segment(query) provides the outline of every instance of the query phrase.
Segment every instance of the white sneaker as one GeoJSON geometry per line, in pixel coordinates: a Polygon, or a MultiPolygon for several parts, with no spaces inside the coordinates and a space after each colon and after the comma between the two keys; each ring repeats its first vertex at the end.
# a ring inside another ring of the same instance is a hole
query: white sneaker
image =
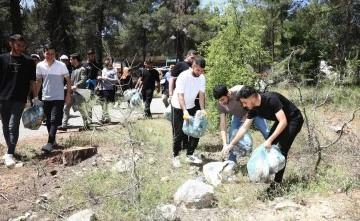
{"type": "Polygon", "coordinates": [[[54,149],[52,147],[54,146],[50,143],[47,143],[47,144],[43,146],[41,150],[46,152],[50,152],[54,149]]]}
{"type": "Polygon", "coordinates": [[[229,161],[229,162],[225,168],[222,170],[227,174],[231,173],[234,168],[236,167],[236,163],[233,161],[229,161]]]}
{"type": "Polygon", "coordinates": [[[13,154],[5,154],[3,157],[5,166],[9,168],[11,168],[15,167],[16,162],[15,161],[13,157],[13,154]]]}
{"type": "Polygon", "coordinates": [[[186,157],[186,161],[194,164],[201,164],[203,161],[194,155],[187,155],[186,157]]]}
{"type": "Polygon", "coordinates": [[[173,165],[176,169],[177,168],[181,167],[181,163],[179,157],[180,156],[177,156],[173,158],[173,165]]]}

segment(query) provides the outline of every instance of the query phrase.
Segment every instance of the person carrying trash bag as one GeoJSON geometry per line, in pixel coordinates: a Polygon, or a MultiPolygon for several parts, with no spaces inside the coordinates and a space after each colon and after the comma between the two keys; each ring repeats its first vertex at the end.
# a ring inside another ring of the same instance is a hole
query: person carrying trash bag
{"type": "MultiPolygon", "coordinates": [[[[243,85],[236,85],[229,89],[224,85],[216,85],[213,89],[213,97],[217,100],[216,105],[217,109],[219,113],[220,121],[220,128],[221,136],[223,143],[223,147],[226,147],[233,138],[234,131],[238,131],[238,130],[246,118],[247,111],[242,105],[239,100],[236,100],[235,97],[236,93],[242,89],[243,85]],[[231,114],[231,121],[229,129],[228,134],[227,133],[226,118],[226,114],[231,114]]],[[[259,116],[256,116],[253,123],[256,127],[261,133],[265,139],[267,139],[269,132],[268,126],[265,119],[259,116]]],[[[224,170],[228,172],[232,171],[235,166],[237,165],[236,156],[233,149],[229,153],[229,158],[230,162],[224,170]]],[[[247,141],[251,139],[250,133],[246,133],[245,135],[239,142],[244,142],[250,146],[247,141]]],[[[252,147],[252,141],[251,144],[252,147]]]]}
{"type": "MultiPolygon", "coordinates": [[[[223,148],[222,153],[227,155],[234,146],[244,135],[251,125],[255,116],[260,116],[268,120],[275,121],[270,131],[269,136],[264,143],[264,147],[269,149],[272,145],[277,143],[286,161],[288,152],[295,138],[301,129],[304,121],[300,110],[291,102],[285,97],[279,93],[273,92],[258,93],[252,86],[244,86],[240,91],[236,93],[235,98],[236,100],[240,100],[244,107],[249,110],[248,113],[247,118],[239,130],[237,134],[230,143],[230,144],[223,148]]],[[[281,184],[286,166],[285,164],[284,168],[277,172],[267,191],[269,198],[273,198],[274,194],[278,191],[276,189],[281,189],[281,184]]]]}
{"type": "Polygon", "coordinates": [[[177,79],[176,86],[173,96],[171,100],[172,112],[173,146],[173,167],[181,167],[179,156],[182,146],[183,140],[188,140],[186,161],[195,164],[201,164],[202,160],[195,156],[194,152],[198,145],[199,139],[185,134],[182,129],[184,120],[189,120],[190,115],[194,116],[197,110],[195,103],[195,99],[199,93],[199,100],[201,112],[206,116],[208,115],[204,109],[205,103],[205,78],[203,74],[205,66],[205,58],[198,56],[200,57],[195,58],[190,69],[182,72],[177,79]]]}

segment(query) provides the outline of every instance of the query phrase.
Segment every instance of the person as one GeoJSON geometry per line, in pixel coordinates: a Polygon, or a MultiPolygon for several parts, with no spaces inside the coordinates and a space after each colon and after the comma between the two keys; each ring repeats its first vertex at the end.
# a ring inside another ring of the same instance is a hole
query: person
{"type": "Polygon", "coordinates": [[[171,109],[173,117],[171,123],[172,123],[173,145],[173,167],[180,167],[181,163],[179,158],[179,154],[182,148],[182,144],[184,140],[188,140],[187,152],[186,161],[192,163],[197,164],[201,164],[202,160],[195,156],[194,152],[197,147],[200,138],[197,138],[185,135],[182,129],[183,124],[184,120],[188,120],[189,116],[190,115],[194,116],[197,110],[195,106],[195,100],[197,95],[199,94],[199,103],[203,114],[207,115],[204,109],[205,101],[205,83],[206,83],[204,75],[203,76],[205,65],[205,58],[198,56],[200,57],[195,58],[191,68],[181,73],[177,79],[176,83],[176,87],[174,91],[174,95],[171,101],[172,108],[171,109]]]}
{"type": "Polygon", "coordinates": [[[102,107],[102,112],[103,110],[102,116],[100,122],[103,123],[110,123],[111,119],[108,110],[108,103],[111,102],[115,102],[115,93],[114,86],[118,81],[118,76],[115,70],[112,65],[112,58],[108,57],[104,59],[104,67],[102,71],[102,75],[97,77],[97,79],[99,83],[99,91],[98,96],[99,96],[102,107]]]}
{"type": "MultiPolygon", "coordinates": [[[[71,79],[71,73],[72,75],[73,68],[71,64],[67,55],[61,55],[60,57],[60,61],[64,63],[66,66],[69,72],[70,77],[71,79]]],[[[63,83],[66,84],[66,82],[63,83]]]]}
{"type": "Polygon", "coordinates": [[[170,65],[169,67],[169,71],[165,74],[163,79],[164,81],[162,93],[162,100],[166,108],[167,107],[169,106],[168,97],[169,99],[169,83],[171,76],[171,71],[173,70],[174,66],[175,65],[170,65]]]}
{"type": "Polygon", "coordinates": [[[56,146],[56,137],[57,127],[61,125],[62,121],[63,112],[64,104],[69,105],[71,101],[70,92],[71,94],[71,83],[68,70],[65,64],[55,59],[56,54],[56,50],[55,46],[51,44],[48,44],[43,46],[43,53],[45,60],[41,61],[36,67],[36,73],[38,88],[42,85],[44,115],[46,116],[46,124],[48,132],[48,139],[47,143],[41,149],[46,152],[50,152],[53,150],[53,146],[56,146]],[[65,77],[66,81],[66,95],[64,95],[64,89],[63,82],[65,77]]]}
{"type": "Polygon", "coordinates": [[[102,72],[102,70],[100,64],[97,63],[96,58],[96,54],[94,50],[90,49],[87,53],[87,60],[84,66],[87,71],[88,82],[87,85],[88,85],[87,89],[89,89],[94,93],[96,87],[96,83],[95,85],[89,82],[96,82],[98,76],[101,76],[102,72]]]}
{"type": "MultiPolygon", "coordinates": [[[[41,60],[39,55],[37,54],[31,54],[31,57],[32,59],[35,63],[36,66],[41,60]]],[[[35,105],[34,104],[33,99],[34,101],[34,97],[32,91],[30,90],[29,94],[29,98],[31,106],[35,105]]],[[[42,98],[42,88],[41,88],[39,93],[38,96],[38,100],[40,100],[41,102],[42,98]]]]}
{"type": "Polygon", "coordinates": [[[129,68],[128,67],[124,67],[122,75],[121,75],[119,80],[121,89],[122,91],[123,92],[129,89],[132,89],[133,87],[132,77],[129,72],[129,68]]]}
{"type": "MultiPolygon", "coordinates": [[[[216,85],[213,89],[213,96],[217,101],[216,106],[219,113],[220,121],[220,130],[221,136],[223,143],[223,147],[226,147],[232,137],[234,130],[238,130],[242,123],[246,118],[247,110],[243,107],[241,103],[235,99],[235,94],[240,91],[243,85],[237,85],[229,89],[224,85],[216,85]],[[227,138],[226,133],[226,118],[225,114],[229,114],[232,115],[231,120],[228,136],[227,138]]],[[[269,131],[267,125],[266,120],[261,117],[254,117],[254,123],[265,139],[267,139],[269,131]]],[[[230,162],[224,170],[227,171],[231,171],[236,165],[236,156],[232,150],[229,153],[229,158],[230,162]]]]}
{"type": "Polygon", "coordinates": [[[91,124],[91,121],[88,116],[88,109],[85,98],[77,92],[77,89],[85,89],[86,87],[87,76],[86,69],[82,66],[81,62],[81,58],[79,54],[75,53],[70,55],[70,62],[74,69],[71,76],[71,100],[69,105],[65,104],[63,118],[62,122],[62,126],[58,128],[58,130],[67,131],[68,123],[70,116],[70,108],[75,105],[78,109],[82,117],[84,126],[80,130],[86,130],[90,129],[89,124],[91,124]]]}
{"type": "MultiPolygon", "coordinates": [[[[301,129],[304,121],[300,110],[296,106],[280,93],[272,92],[258,93],[252,86],[244,86],[235,96],[236,100],[241,102],[245,108],[249,109],[247,118],[230,144],[223,148],[222,152],[225,154],[229,152],[236,143],[246,132],[250,127],[256,116],[260,116],[266,119],[275,122],[270,130],[269,135],[263,145],[266,148],[270,148],[272,144],[278,144],[279,147],[286,160],[288,152],[295,138],[301,129]]],[[[285,169],[285,167],[275,174],[274,182],[272,182],[267,190],[270,197],[278,187],[280,187],[285,169]]]]}
{"type": "Polygon", "coordinates": [[[174,91],[176,85],[175,84],[177,78],[183,71],[187,70],[191,67],[193,62],[195,58],[199,55],[198,52],[192,49],[190,50],[189,50],[186,57],[184,61],[177,63],[174,67],[171,72],[171,76],[169,82],[169,96],[168,101],[170,104],[173,95],[173,91],[174,91]]]}
{"type": "Polygon", "coordinates": [[[10,35],[9,44],[11,49],[10,53],[7,53],[0,55],[0,112],[2,123],[3,134],[7,145],[7,152],[3,157],[4,162],[6,167],[13,168],[16,163],[14,159],[15,147],[16,147],[19,135],[19,127],[20,121],[27,99],[30,87],[34,96],[34,104],[38,105],[39,101],[36,95],[36,89],[35,62],[28,56],[23,54],[26,47],[24,37],[18,34],[10,35]]]}
{"type": "Polygon", "coordinates": [[[142,88],[141,91],[142,98],[144,103],[144,117],[147,118],[152,118],[152,115],[150,110],[150,106],[152,101],[153,95],[155,88],[155,82],[157,82],[156,86],[157,88],[157,93],[160,93],[160,82],[159,73],[157,70],[153,69],[152,61],[151,59],[147,59],[144,63],[145,68],[143,69],[140,77],[135,88],[142,88]]]}

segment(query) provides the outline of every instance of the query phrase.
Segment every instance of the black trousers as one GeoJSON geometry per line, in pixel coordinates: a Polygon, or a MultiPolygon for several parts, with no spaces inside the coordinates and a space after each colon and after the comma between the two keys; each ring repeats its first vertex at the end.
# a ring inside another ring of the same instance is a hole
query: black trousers
{"type": "MultiPolygon", "coordinates": [[[[289,149],[290,149],[293,142],[298,133],[300,132],[304,121],[300,111],[298,111],[298,113],[288,121],[288,124],[279,136],[274,140],[272,144],[280,144],[278,145],[281,151],[285,158],[285,161],[287,161],[287,157],[289,149]]],[[[282,182],[282,179],[285,171],[286,165],[285,163],[285,167],[277,173],[276,172],[274,181],[279,183],[282,182]]],[[[270,131],[269,136],[270,137],[274,132],[279,122],[275,122],[270,131]]]]}
{"type": "MultiPolygon", "coordinates": [[[[184,120],[183,119],[183,112],[181,109],[175,108],[172,106],[171,108],[172,112],[173,120],[172,118],[173,138],[173,153],[174,157],[178,156],[182,148],[187,150],[187,155],[193,155],[194,152],[197,147],[199,140],[199,138],[195,138],[190,136],[188,136],[183,132],[182,128],[184,120]]],[[[197,110],[197,108],[195,107],[191,109],[186,110],[188,111],[190,115],[194,116],[197,110]]]]}
{"type": "Polygon", "coordinates": [[[144,116],[147,117],[152,117],[152,115],[150,109],[150,105],[152,101],[153,97],[154,89],[142,89],[141,94],[142,94],[142,98],[144,103],[144,116]]]}
{"type": "Polygon", "coordinates": [[[56,138],[57,127],[61,125],[62,123],[63,112],[64,104],[64,100],[54,100],[52,101],[43,101],[44,115],[45,113],[46,119],[46,124],[48,132],[48,143],[49,143],[53,144],[56,138]]]}
{"type": "Polygon", "coordinates": [[[2,125],[3,133],[8,149],[7,153],[10,154],[14,154],[19,135],[19,130],[20,120],[26,103],[21,101],[12,101],[8,100],[10,101],[0,101],[0,109],[2,125]]]}

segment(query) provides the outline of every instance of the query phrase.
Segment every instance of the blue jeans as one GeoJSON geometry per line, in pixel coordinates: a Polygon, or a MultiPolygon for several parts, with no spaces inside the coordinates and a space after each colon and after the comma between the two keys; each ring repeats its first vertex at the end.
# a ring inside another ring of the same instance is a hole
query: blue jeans
{"type": "MultiPolygon", "coordinates": [[[[255,117],[253,122],[258,130],[260,131],[264,138],[265,139],[267,139],[269,134],[269,130],[265,119],[260,117],[255,117]]],[[[233,131],[239,129],[242,123],[242,121],[241,117],[235,116],[233,114],[229,131],[229,136],[228,138],[230,143],[230,139],[233,131]]],[[[236,156],[233,152],[232,149],[229,153],[229,160],[234,161],[236,164],[236,156]]]]}

